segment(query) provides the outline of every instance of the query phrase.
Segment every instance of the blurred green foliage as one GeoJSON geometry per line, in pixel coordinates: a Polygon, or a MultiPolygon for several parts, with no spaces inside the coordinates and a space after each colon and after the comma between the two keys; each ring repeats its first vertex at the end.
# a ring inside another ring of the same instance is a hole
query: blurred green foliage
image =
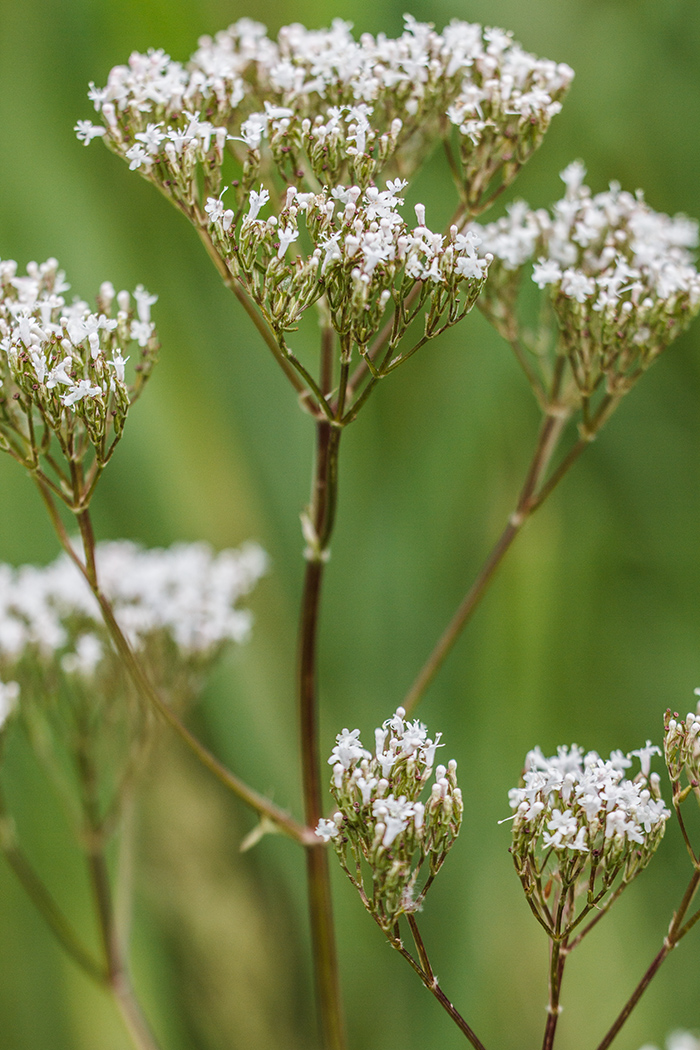
{"type": "MultiPolygon", "coordinates": [[[[271,553],[274,571],[254,595],[255,639],[221,668],[195,716],[196,728],[231,767],[278,802],[300,813],[293,673],[302,558],[298,514],[308,497],[313,430],[247,319],[221,284],[190,229],[147,184],[96,143],[85,150],[70,129],[91,112],[84,90],[135,49],[159,47],[184,60],[200,35],[251,15],[274,29],[293,20],[321,26],[337,15],[354,21],[357,31],[399,33],[403,8],[391,0],[289,3],[260,0],[253,8],[212,0],[0,0],[0,257],[26,261],[58,256],[77,294],[91,299],[103,278],[132,289],[139,281],[161,296],[154,312],[163,342],[160,366],[97,493],[95,516],[100,538],[128,536],[153,545],[203,537],[221,548],[254,536],[271,553]]],[[[660,739],[663,709],[687,710],[700,679],[699,449],[700,331],[697,326],[652,369],[515,546],[470,627],[419,711],[458,761],[467,807],[462,835],[429,900],[423,930],[440,981],[487,1045],[518,1050],[541,1039],[546,998],[546,942],[528,913],[508,855],[507,788],[515,784],[526,750],[574,741],[601,752],[660,739]]],[[[376,394],[345,440],[340,509],[322,624],[323,747],[344,724],[367,732],[393,711],[511,510],[534,440],[538,413],[510,352],[475,313],[459,328],[425,350],[376,394]]],[[[134,949],[135,978],[166,1050],[298,1050],[315,1046],[302,855],[293,843],[273,836],[242,857],[237,847],[253,818],[208,779],[171,740],[154,761],[140,822],[134,949]]],[[[596,192],[614,177],[630,190],[642,185],[654,209],[700,215],[697,164],[700,138],[700,4],[690,0],[472,0],[467,4],[419,0],[411,13],[441,26],[453,16],[503,26],[534,53],[572,64],[577,79],[542,148],[510,191],[540,207],[559,196],[558,170],[580,155],[596,192]]],[[[61,955],[4,864],[0,865],[0,1045],[7,1050],[125,1050],[128,1042],[109,1002],[61,955]]],[[[564,1050],[595,1047],[660,944],[689,869],[673,825],[657,859],[569,963],[557,1046],[564,1050]]],[[[387,1050],[463,1046],[461,1036],[375,929],[339,872],[336,897],[351,1046],[387,1050]]],[[[27,849],[75,921],[90,923],[80,862],[45,780],[16,740],[3,773],[27,849]]],[[[678,1026],[699,1027],[700,934],[696,931],[670,958],[615,1046],[632,1050],[678,1026]]],[[[0,559],[15,563],[51,560],[57,547],[30,481],[9,460],[0,462],[0,559]]],[[[435,226],[449,217],[448,182],[436,157],[411,189],[435,226]]]]}

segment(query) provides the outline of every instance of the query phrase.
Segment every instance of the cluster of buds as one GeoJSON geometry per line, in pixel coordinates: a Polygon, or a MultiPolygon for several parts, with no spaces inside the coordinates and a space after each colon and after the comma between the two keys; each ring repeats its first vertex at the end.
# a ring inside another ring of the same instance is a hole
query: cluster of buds
{"type": "Polygon", "coordinates": [[[103,89],[91,85],[90,97],[103,123],[79,122],[75,131],[86,144],[98,136],[192,215],[198,207],[201,181],[205,197],[218,194],[225,158],[234,157],[237,177],[246,194],[258,178],[278,173],[286,184],[305,178],[309,189],[356,183],[364,189],[385,170],[390,177],[411,176],[438,139],[457,139],[453,170],[463,200],[474,211],[486,203],[492,183],[508,184],[539,144],[573,77],[571,68],[527,54],[505,31],[454,20],[440,33],[406,15],[404,32],[396,39],[365,34],[355,41],[349,24],[337,19],[329,29],[311,31],[298,24],[283,27],[274,41],[261,24],[243,19],[211,38],[204,37],[186,66],[160,51],[131,55],[128,65],[113,68],[103,89]]]}
{"type": "Polygon", "coordinates": [[[615,400],[624,394],[642,373],[687,326],[700,309],[700,280],[691,251],[698,241],[697,223],[683,216],[670,217],[653,211],[645,202],[640,190],[634,196],[613,183],[607,191],[594,195],[584,183],[585,170],[580,162],[574,162],[561,174],[567,193],[550,211],[532,211],[522,201],[512,205],[503,219],[475,228],[482,240],[481,250],[493,254],[490,280],[480,304],[489,318],[511,343],[515,339],[533,352],[533,360],[542,370],[546,390],[557,367],[551,359],[568,361],[570,376],[568,391],[560,390],[559,399],[577,406],[602,390],[615,400]],[[533,332],[517,325],[515,335],[511,320],[525,273],[540,289],[545,290],[559,325],[554,347],[549,327],[533,332]]]}
{"type": "Polygon", "coordinates": [[[456,781],[456,762],[435,766],[435,779],[424,802],[420,798],[431,778],[441,734],[428,739],[426,727],[418,721],[407,721],[402,707],[375,732],[374,754],[362,747],[358,730],[340,732],[328,762],[333,767],[331,792],[339,808],[331,818],[319,821],[317,836],[333,843],[344,870],[360,893],[364,904],[384,931],[390,932],[401,915],[419,911],[428,889],[456,839],[463,815],[462,795],[456,781]],[[371,887],[366,887],[365,868],[371,873],[371,887]]]}
{"type": "Polygon", "coordinates": [[[110,283],[102,283],[94,311],[80,299],[67,304],[63,294],[70,288],[55,258],[42,264],[30,263],[25,274],[19,274],[15,261],[0,262],[0,445],[31,469],[37,469],[40,457],[55,452],[54,440],[70,463],[80,462],[91,446],[96,466],[104,467],[121,435],[130,405],[139,394],[156,361],[157,341],[149,311],[156,298],[140,287],[131,295],[123,290],[117,294],[110,283]],[[135,359],[133,383],[128,383],[125,369],[130,358],[135,359]]]}
{"type": "Polygon", "coordinates": [[[412,320],[426,304],[425,335],[429,338],[463,318],[473,306],[485,280],[490,259],[477,257],[478,238],[472,231],[462,235],[454,225],[446,238],[425,226],[425,207],[415,206],[417,225],[411,230],[397,209],[405,202],[400,195],[407,185],[405,179],[386,182],[386,189],[338,186],[318,193],[303,193],[290,185],[279,216],[258,217],[270,198],[269,190],[250,191],[248,212],[240,219],[217,198],[209,198],[206,207],[212,239],[232,276],[239,277],[277,333],[294,328],[304,310],[325,293],[332,326],[339,334],[347,357],[355,344],[362,354],[388,308],[393,310],[393,327],[387,363],[412,320]],[[289,249],[300,240],[302,216],[306,235],[313,249],[305,256],[289,249]],[[411,294],[418,281],[419,296],[411,294]]]}
{"type": "MultiPolygon", "coordinates": [[[[664,751],[665,759],[673,787],[674,801],[682,801],[692,791],[700,803],[700,700],[694,712],[689,712],[684,720],[676,713],[672,714],[670,710],[666,712],[664,726],[664,751]],[[687,782],[684,788],[681,782],[684,773],[687,782]]],[[[696,690],[696,695],[700,695],[700,690],[696,690]]]]}
{"type": "MultiPolygon", "coordinates": [[[[146,550],[126,540],[97,545],[96,564],[102,590],[111,603],[117,622],[134,650],[141,653],[152,677],[181,699],[190,699],[192,678],[201,674],[227,643],[247,641],[252,623],[251,612],[238,606],[266,570],[267,556],[255,543],[216,553],[205,544],[179,544],[167,549],[146,550]]],[[[125,676],[107,635],[98,603],[66,554],[46,567],[0,565],[0,678],[17,680],[24,694],[47,693],[47,683],[65,682],[68,689],[112,695],[125,676]]]]}
{"type": "Polygon", "coordinates": [[[651,756],[661,752],[649,742],[643,747],[627,754],[616,750],[606,761],[595,752],[584,753],[578,746],[560,747],[556,756],[545,757],[538,747],[527,755],[522,786],[509,791],[509,801],[514,813],[511,855],[532,909],[553,938],[565,939],[591,909],[601,912],[646,867],[663,837],[669,813],[660,795],[658,774],[649,772],[651,756]],[[640,760],[641,770],[633,780],[623,778],[635,755],[640,760]]]}

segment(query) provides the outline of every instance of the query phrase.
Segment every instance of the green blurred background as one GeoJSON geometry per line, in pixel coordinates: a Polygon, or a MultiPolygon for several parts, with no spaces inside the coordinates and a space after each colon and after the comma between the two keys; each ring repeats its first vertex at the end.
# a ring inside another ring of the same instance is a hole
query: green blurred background
{"type": "MultiPolygon", "coordinates": [[[[161,363],[98,493],[94,512],[100,538],[131,537],[152,545],[204,538],[220,548],[254,536],[269,550],[274,570],[254,594],[255,639],[221,666],[193,720],[199,732],[230,766],[281,804],[300,812],[293,686],[296,622],[302,568],[298,515],[308,496],[313,433],[273,362],[178,213],[97,142],[86,150],[71,133],[75,120],[91,116],[86,82],[104,83],[111,66],[152,45],[185,60],[201,35],[251,15],[275,30],[291,20],[318,27],[341,15],[362,31],[400,33],[403,2],[348,0],[333,5],[259,0],[253,8],[212,0],[0,0],[0,257],[26,261],[58,256],[76,293],[91,299],[103,278],[130,289],[140,281],[161,297],[154,312],[163,342],[161,363]]],[[[546,1016],[546,943],[528,911],[508,855],[507,788],[515,784],[526,750],[571,741],[602,751],[660,739],[663,709],[687,710],[700,679],[699,447],[700,328],[696,326],[647,375],[514,548],[477,615],[419,711],[459,763],[467,814],[461,838],[429,898],[422,925],[440,980],[487,1046],[515,1050],[538,1045],[546,1016]]],[[[498,532],[512,504],[533,444],[538,419],[528,387],[505,347],[475,312],[458,330],[418,356],[375,395],[345,440],[339,516],[322,631],[323,750],[343,725],[370,730],[394,709],[498,532]]],[[[170,741],[153,762],[139,826],[134,965],[138,985],[166,1050],[298,1050],[315,1047],[302,858],[295,844],[273,836],[242,857],[237,848],[253,819],[170,741]]],[[[418,0],[411,13],[441,26],[454,17],[508,27],[530,51],[571,64],[578,75],[560,116],[512,191],[540,207],[561,195],[557,172],[576,156],[585,159],[594,191],[615,177],[629,190],[641,185],[655,209],[700,215],[700,4],[695,0],[418,0]]],[[[127,1040],[110,1003],[64,958],[0,861],[0,1048],[11,1050],[126,1050],[127,1040]]],[[[596,1045],[658,947],[690,870],[673,825],[656,861],[569,963],[558,1047],[579,1050],[596,1045]]],[[[388,948],[339,872],[334,884],[352,1050],[463,1046],[463,1039],[399,957],[388,948]]],[[[44,780],[18,746],[4,774],[28,851],[76,922],[89,921],[81,866],[44,780]]],[[[670,958],[615,1046],[632,1050],[677,1026],[700,1027],[700,932],[696,931],[670,958]]],[[[0,463],[0,558],[15,564],[53,559],[57,547],[31,484],[10,460],[0,463]]],[[[424,170],[413,191],[438,226],[449,214],[444,173],[436,162],[424,170]]]]}

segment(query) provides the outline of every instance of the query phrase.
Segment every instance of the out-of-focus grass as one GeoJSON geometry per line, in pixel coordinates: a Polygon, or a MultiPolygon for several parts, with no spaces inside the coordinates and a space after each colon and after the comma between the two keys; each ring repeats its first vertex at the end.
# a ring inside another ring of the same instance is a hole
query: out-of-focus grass
{"type": "MultiPolygon", "coordinates": [[[[225,292],[185,222],[148,186],[97,143],[84,150],[70,128],[90,111],[84,90],[133,50],[159,46],[184,59],[199,36],[246,14],[278,26],[296,20],[319,26],[340,15],[361,30],[399,32],[403,7],[388,3],[258,3],[254,10],[213,0],[0,0],[0,258],[60,258],[79,295],[90,298],[105,277],[126,288],[142,282],[161,296],[155,312],[163,341],[162,361],[99,491],[94,512],[101,537],[130,536],[154,545],[203,537],[222,547],[254,535],[270,551],[274,570],[255,596],[255,639],[220,668],[196,716],[197,728],[234,770],[299,812],[293,677],[301,563],[298,514],[308,495],[312,430],[249,324],[225,292]]],[[[422,924],[440,979],[488,1046],[517,1050],[537,1043],[544,1023],[546,944],[530,918],[507,855],[506,797],[529,747],[575,741],[602,751],[660,739],[663,708],[686,709],[700,677],[698,332],[695,328],[653,368],[515,547],[471,626],[425,700],[421,714],[458,760],[467,804],[463,835],[429,899],[422,924]]],[[[534,440],[537,418],[528,389],[505,348],[477,315],[418,357],[378,391],[344,441],[339,521],[322,624],[323,740],[327,748],[342,725],[369,730],[393,711],[508,514],[534,440]]],[[[314,1047],[302,858],[288,841],[270,837],[242,858],[236,849],[252,818],[202,777],[172,743],[154,761],[140,828],[135,973],[166,1050],[273,1050],[314,1047]]],[[[540,206],[559,196],[558,170],[580,155],[596,191],[616,177],[630,190],[643,185],[654,208],[700,214],[698,183],[700,6],[684,0],[475,0],[467,5],[418,3],[412,14],[442,24],[454,16],[508,27],[532,51],[572,64],[578,78],[546,141],[511,191],[540,206]]],[[[110,1005],[65,960],[0,862],[0,1043],[9,1050],[124,1050],[128,1043],[110,1005]]],[[[678,835],[672,827],[658,858],[569,965],[560,1032],[560,1050],[594,1047],[660,943],[687,873],[678,835]]],[[[365,916],[350,886],[337,877],[336,896],[351,1045],[390,1050],[464,1045],[458,1033],[365,916]]],[[[42,777],[18,744],[5,773],[26,847],[72,915],[88,917],[78,865],[42,777]]],[[[697,993],[700,955],[697,932],[670,959],[616,1045],[631,1050],[677,1025],[700,1026],[697,993]]],[[[15,563],[53,558],[56,546],[31,485],[10,461],[0,461],[0,558],[15,563]]],[[[447,217],[445,183],[435,160],[412,188],[438,222],[447,217]]]]}

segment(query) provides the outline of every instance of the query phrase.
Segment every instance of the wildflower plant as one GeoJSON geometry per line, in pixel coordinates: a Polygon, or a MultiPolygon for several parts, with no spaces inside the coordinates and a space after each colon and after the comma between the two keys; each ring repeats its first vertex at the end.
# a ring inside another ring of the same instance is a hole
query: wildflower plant
{"type": "Polygon", "coordinates": [[[88,505],[95,486],[122,435],[130,405],[138,398],[155,362],[159,344],[149,312],[156,299],[140,285],[131,297],[125,290],[117,294],[109,281],[101,284],[95,311],[83,300],[65,301],[70,287],[54,258],[42,264],[31,263],[23,275],[12,260],[0,261],[0,447],[33,473],[43,486],[76,511],[88,505]],[[127,364],[132,358],[131,380],[127,382],[127,364]]]}
{"type": "MultiPolygon", "coordinates": [[[[86,145],[97,138],[164,194],[193,225],[226,286],[236,295],[317,427],[311,502],[301,513],[305,566],[300,619],[297,688],[304,819],[299,821],[228,769],[190,730],[185,720],[215,659],[229,643],[245,641],[252,619],[239,604],[266,569],[266,557],[256,544],[217,554],[200,544],[148,552],[131,543],[97,544],[89,511],[98,480],[121,439],[128,412],[149,377],[158,351],[149,295],[140,285],[132,295],[102,284],[94,310],[80,299],[67,303],[65,278],[54,259],[19,274],[15,263],[0,263],[0,446],[31,473],[48,511],[64,556],[46,569],[0,567],[0,751],[16,725],[22,726],[62,795],[86,854],[102,943],[100,959],[87,949],[26,857],[1,794],[0,847],[73,960],[113,994],[136,1050],[160,1047],[130,984],[126,933],[118,927],[106,849],[135,791],[158,716],[212,773],[261,819],[241,846],[248,849],[270,830],[284,833],[305,850],[318,1009],[323,1050],[346,1050],[328,859],[331,846],[371,917],[476,1050],[485,1047],[436,979],[416,918],[460,831],[464,808],[454,760],[438,762],[442,741],[411,715],[451,650],[525,522],[546,499],[633,385],[700,310],[700,280],[694,261],[698,225],[687,217],[662,215],[616,184],[594,196],[580,161],[562,171],[566,195],[548,211],[512,203],[500,219],[479,221],[540,144],[572,81],[570,67],[526,53],[506,31],[454,21],[441,32],[408,16],[399,38],[355,36],[345,21],[320,31],[287,25],[273,40],[261,24],[245,19],[200,44],[184,65],[158,50],[134,54],[89,92],[99,123],[80,119],[74,130],[86,145]],[[326,805],[319,726],[318,631],[323,585],[336,518],[341,436],[382,379],[431,341],[464,320],[476,304],[513,348],[541,406],[542,420],[522,488],[500,537],[395,713],[375,730],[373,750],[363,747],[358,729],[339,732],[330,757],[332,810],[326,805]],[[443,229],[432,227],[424,204],[406,205],[412,177],[438,145],[455,185],[451,216],[443,229]],[[318,355],[311,363],[295,333],[309,314],[321,322],[318,355]],[[73,543],[59,504],[75,515],[80,544],[73,543]]],[[[542,1050],[554,1047],[565,959],[653,858],[671,814],[649,760],[660,749],[647,745],[606,759],[573,745],[548,758],[537,748],[528,754],[522,785],[511,792],[513,860],[530,908],[549,939],[549,1001],[542,1050]],[[642,771],[628,778],[635,756],[642,771]]],[[[698,718],[667,715],[665,750],[678,818],[694,871],[661,949],[597,1049],[609,1047],[666,956],[700,917],[688,916],[700,879],[700,859],[681,818],[680,804],[698,789],[698,718]]]]}
{"type": "Polygon", "coordinates": [[[364,905],[385,933],[391,933],[399,917],[420,911],[427,892],[459,833],[463,812],[462,796],[456,780],[456,762],[452,759],[447,766],[438,763],[427,801],[420,800],[425,788],[429,786],[441,733],[433,740],[427,737],[427,728],[417,720],[407,722],[402,707],[375,732],[375,753],[368,752],[359,741],[359,730],[341,732],[328,761],[333,767],[331,793],[339,808],[330,820],[321,819],[316,831],[321,838],[332,841],[344,870],[360,893],[364,905]],[[365,890],[363,864],[370,868],[371,889],[365,890]]]}

